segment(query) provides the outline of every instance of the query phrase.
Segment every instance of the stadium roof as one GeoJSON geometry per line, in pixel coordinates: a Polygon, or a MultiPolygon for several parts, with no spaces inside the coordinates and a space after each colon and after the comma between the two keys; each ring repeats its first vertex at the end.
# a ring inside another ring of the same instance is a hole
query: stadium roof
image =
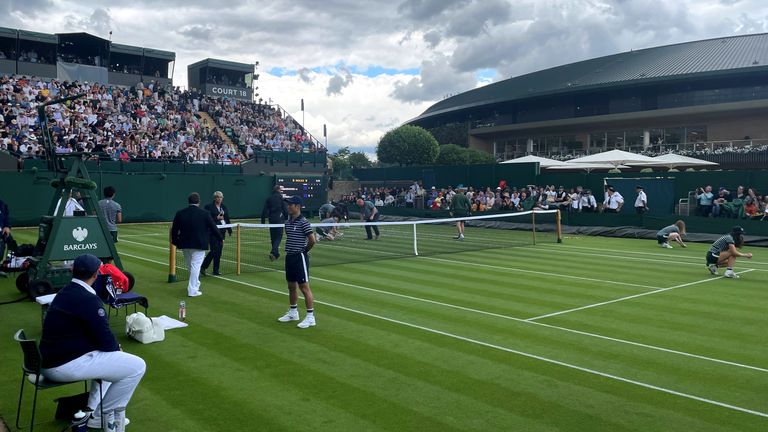
{"type": "Polygon", "coordinates": [[[738,72],[768,72],[768,33],[703,40],[631,51],[564,65],[511,78],[462,93],[436,103],[411,122],[437,115],[474,107],[541,96],[584,91],[610,87],[647,84],[684,78],[715,76],[738,72]]]}

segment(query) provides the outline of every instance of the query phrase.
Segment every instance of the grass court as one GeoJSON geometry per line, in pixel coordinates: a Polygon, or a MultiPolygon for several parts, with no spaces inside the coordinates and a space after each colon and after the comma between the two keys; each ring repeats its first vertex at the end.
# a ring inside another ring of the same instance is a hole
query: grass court
{"type": "MultiPolygon", "coordinates": [[[[132,431],[213,431],[290,430],[337,431],[375,430],[636,431],[768,431],[768,253],[762,248],[745,248],[755,254],[754,260],[737,259],[738,281],[710,275],[704,265],[705,243],[667,250],[648,240],[566,236],[560,245],[543,235],[535,246],[505,240],[518,234],[502,230],[467,228],[467,242],[475,247],[456,247],[448,227],[422,227],[419,242],[435,249],[421,256],[408,256],[409,237],[384,230],[378,243],[353,241],[351,232],[339,242],[321,242],[312,253],[312,260],[327,263],[311,267],[311,284],[316,300],[317,327],[304,330],[275,321],[287,309],[287,291],[280,263],[236,276],[225,267],[223,276],[202,278],[203,297],[186,298],[186,282],[168,283],[168,224],[121,225],[118,247],[125,267],[137,277],[136,291],[150,298],[149,314],[176,317],[179,300],[186,300],[189,328],[167,331],[164,342],[144,346],[123,336],[124,320],[112,317],[112,328],[127,351],[145,358],[148,370],[127,411],[132,431]]],[[[13,426],[19,387],[21,352],[11,337],[19,327],[38,339],[41,330],[39,305],[28,301],[0,306],[0,416],[13,426]]],[[[40,392],[38,421],[53,419],[53,398],[82,390],[74,386],[40,392]]],[[[0,279],[0,302],[19,298],[12,279],[0,279]]],[[[36,229],[13,230],[20,243],[34,241],[36,229]]],[[[60,431],[65,423],[50,422],[35,428],[40,431],[60,431]]],[[[32,394],[28,393],[22,415],[28,420],[32,394]]],[[[244,251],[266,256],[268,248],[254,247],[244,251]]]]}

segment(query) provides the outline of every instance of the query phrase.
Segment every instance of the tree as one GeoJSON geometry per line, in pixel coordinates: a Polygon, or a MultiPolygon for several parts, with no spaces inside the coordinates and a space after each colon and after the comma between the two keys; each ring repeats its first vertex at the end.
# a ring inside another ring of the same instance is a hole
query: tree
{"type": "Polygon", "coordinates": [[[437,158],[439,151],[439,145],[432,135],[426,130],[420,127],[408,125],[405,125],[388,132],[383,136],[378,145],[377,150],[377,156],[380,162],[385,163],[395,163],[401,165],[427,165],[433,163],[437,158]]]}
{"type": "Polygon", "coordinates": [[[496,162],[493,156],[485,152],[474,149],[467,149],[454,144],[448,144],[440,146],[440,153],[436,161],[437,164],[442,165],[455,165],[478,164],[492,164],[496,162]]]}
{"type": "Polygon", "coordinates": [[[349,147],[344,147],[339,149],[336,153],[329,156],[331,160],[333,165],[333,169],[334,173],[339,174],[344,170],[350,168],[349,158],[350,152],[349,147]]]}
{"type": "Polygon", "coordinates": [[[369,159],[367,155],[362,152],[354,152],[349,154],[347,161],[351,168],[368,168],[373,165],[372,161],[369,159]]]}
{"type": "Polygon", "coordinates": [[[435,162],[439,165],[464,165],[468,163],[468,158],[464,148],[454,144],[448,144],[440,146],[438,157],[435,162]]]}
{"type": "Polygon", "coordinates": [[[480,150],[474,149],[464,149],[465,153],[467,156],[467,164],[495,164],[496,162],[494,156],[489,153],[480,150]]]}

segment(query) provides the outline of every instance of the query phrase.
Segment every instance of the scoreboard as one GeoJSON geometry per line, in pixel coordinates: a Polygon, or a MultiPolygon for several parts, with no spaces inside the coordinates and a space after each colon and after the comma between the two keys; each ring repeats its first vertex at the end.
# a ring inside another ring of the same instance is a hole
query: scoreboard
{"type": "Polygon", "coordinates": [[[321,175],[290,175],[292,174],[282,175],[278,174],[276,177],[276,184],[283,186],[283,194],[286,196],[299,196],[303,201],[303,207],[311,210],[315,210],[325,203],[327,197],[325,176],[321,175]]]}

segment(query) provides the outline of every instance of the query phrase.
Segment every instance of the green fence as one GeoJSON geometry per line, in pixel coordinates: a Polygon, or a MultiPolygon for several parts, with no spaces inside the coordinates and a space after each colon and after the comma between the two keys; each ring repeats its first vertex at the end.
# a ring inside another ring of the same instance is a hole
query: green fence
{"type": "MultiPolygon", "coordinates": [[[[110,172],[89,170],[92,179],[97,183],[99,197],[104,187],[113,186],[117,191],[115,200],[122,205],[124,222],[168,221],[172,219],[176,211],[186,206],[188,193],[199,192],[204,203],[211,201],[213,192],[219,190],[223,193],[232,218],[249,218],[259,216],[264,202],[268,196],[274,183],[274,176],[225,175],[201,172],[196,174],[188,173],[180,173],[110,172]]],[[[13,226],[36,225],[42,215],[47,212],[55,190],[49,184],[53,174],[46,171],[28,170],[22,173],[10,172],[0,172],[0,184],[13,186],[3,188],[2,199],[9,205],[13,226]]]]}

